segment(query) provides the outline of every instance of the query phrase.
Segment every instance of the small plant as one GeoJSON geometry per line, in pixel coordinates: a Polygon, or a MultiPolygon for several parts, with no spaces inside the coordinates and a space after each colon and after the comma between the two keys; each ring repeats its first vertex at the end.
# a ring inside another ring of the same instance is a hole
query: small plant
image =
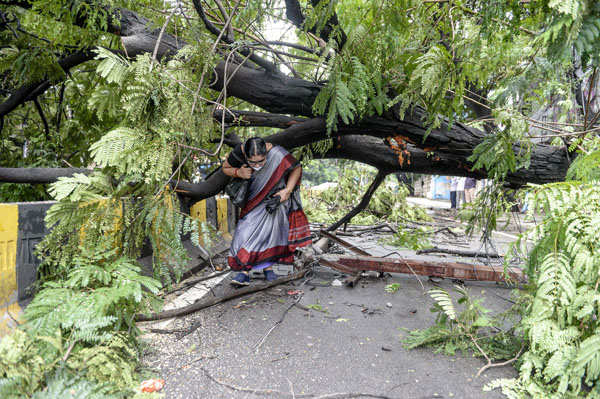
{"type": "Polygon", "coordinates": [[[396,293],[399,289],[400,288],[400,284],[398,283],[393,283],[385,286],[384,290],[389,293],[396,293]]]}
{"type": "Polygon", "coordinates": [[[504,359],[515,359],[515,353],[518,353],[521,346],[521,340],[515,336],[512,329],[504,331],[500,328],[503,324],[503,320],[511,314],[510,312],[494,318],[488,316],[489,310],[482,305],[480,300],[473,299],[464,287],[454,286],[460,297],[456,302],[463,307],[462,311],[458,310],[453,300],[446,290],[440,289],[429,290],[429,294],[435,301],[431,311],[437,314],[436,320],[434,325],[426,329],[410,331],[407,337],[403,340],[406,347],[410,349],[423,346],[435,347],[437,352],[453,355],[458,351],[469,351],[485,358],[489,363],[481,369],[480,373],[491,365],[493,360],[504,359]]]}

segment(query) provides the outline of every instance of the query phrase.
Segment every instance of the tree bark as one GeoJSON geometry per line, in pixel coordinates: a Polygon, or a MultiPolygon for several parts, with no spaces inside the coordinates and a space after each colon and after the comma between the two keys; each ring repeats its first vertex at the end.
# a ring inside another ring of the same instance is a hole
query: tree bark
{"type": "MultiPolygon", "coordinates": [[[[285,129],[286,128],[297,123],[305,122],[307,118],[291,117],[285,115],[269,113],[234,110],[230,110],[230,112],[225,112],[224,122],[233,126],[251,126],[272,127],[285,129]]],[[[217,109],[213,114],[214,119],[220,122],[223,116],[223,110],[217,109]]]]}
{"type": "MultiPolygon", "coordinates": [[[[425,124],[426,114],[422,108],[415,106],[402,119],[394,109],[382,116],[373,116],[350,125],[339,124],[337,135],[369,135],[377,137],[399,137],[424,151],[434,153],[433,160],[437,156],[449,162],[454,161],[454,169],[466,169],[464,175],[472,169],[473,163],[467,160],[475,147],[483,141],[486,136],[484,132],[459,123],[450,124],[445,120],[440,127],[429,132],[425,124]]],[[[295,78],[271,74],[241,66],[234,75],[235,65],[229,65],[228,77],[232,77],[226,89],[229,94],[265,109],[270,112],[307,116],[312,117],[312,104],[320,89],[318,84],[295,78]]],[[[532,148],[530,166],[526,169],[521,169],[508,175],[508,182],[518,186],[528,182],[537,183],[544,183],[564,180],[569,163],[565,148],[539,144],[532,148]]],[[[222,61],[216,68],[219,77],[212,87],[219,90],[223,88],[223,74],[225,65],[222,61]]],[[[324,126],[320,133],[316,133],[317,126],[312,126],[312,142],[328,138],[324,126]]],[[[480,177],[485,177],[485,171],[475,173],[480,177]]],[[[516,152],[525,150],[515,145],[516,152]]],[[[308,132],[302,129],[305,141],[308,132]]],[[[446,174],[443,169],[439,169],[438,173],[446,174]]],[[[295,129],[298,124],[285,130],[295,129]]]]}
{"type": "MultiPolygon", "coordinates": [[[[407,115],[402,117],[393,109],[381,116],[373,116],[349,125],[340,124],[338,131],[329,136],[322,118],[314,118],[312,105],[322,86],[318,83],[286,76],[276,71],[269,71],[229,64],[227,94],[241,99],[275,114],[239,112],[243,119],[251,124],[287,128],[269,137],[269,141],[289,149],[310,144],[333,137],[335,141],[333,148],[316,156],[325,158],[340,157],[366,163],[389,172],[396,171],[467,176],[482,178],[486,176],[485,171],[472,171],[473,164],[468,159],[474,148],[484,140],[485,133],[458,123],[450,125],[446,122],[429,133],[423,121],[426,116],[423,109],[414,106],[407,115]],[[407,143],[408,158],[401,163],[398,155],[381,139],[397,137],[407,143]],[[296,115],[291,117],[280,114],[296,115]],[[299,117],[313,118],[305,120],[299,117]]],[[[569,164],[566,149],[541,145],[537,145],[532,150],[530,167],[509,174],[508,181],[516,186],[528,182],[543,183],[563,180],[569,164]]],[[[142,53],[154,51],[160,29],[150,30],[146,19],[129,10],[119,9],[117,13],[113,13],[106,31],[121,35],[127,55],[131,57],[142,53]]],[[[0,118],[27,100],[31,100],[51,86],[52,82],[40,81],[19,89],[0,105],[0,118]]],[[[210,188],[203,182],[203,188],[183,182],[178,185],[194,198],[201,198],[209,193],[218,192],[228,180],[223,176],[217,175],[211,181],[215,186],[210,188]]],[[[17,171],[5,172],[13,182],[41,181],[48,182],[66,172],[54,170],[42,173],[37,178],[31,177],[37,173],[26,169],[22,176],[17,176],[17,171]]],[[[162,37],[158,52],[158,57],[175,54],[185,43],[166,33],[162,37]]],[[[92,50],[84,50],[60,61],[65,70],[93,58],[92,50]]],[[[216,90],[222,90],[225,62],[216,65],[216,78],[212,88],[216,90]]],[[[25,0],[7,2],[28,8],[29,4],[25,0]]],[[[231,119],[228,123],[241,123],[231,119]]]]}
{"type": "Polygon", "coordinates": [[[7,183],[45,184],[57,181],[59,177],[69,177],[76,173],[90,174],[91,170],[83,168],[0,168],[0,182],[7,183]]]}

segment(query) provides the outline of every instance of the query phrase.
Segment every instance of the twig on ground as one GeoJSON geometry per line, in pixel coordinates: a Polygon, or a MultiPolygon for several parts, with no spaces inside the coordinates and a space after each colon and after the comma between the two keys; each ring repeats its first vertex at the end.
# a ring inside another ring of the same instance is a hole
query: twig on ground
{"type": "MultiPolygon", "coordinates": [[[[257,389],[237,386],[218,379],[212,375],[210,373],[207,369],[201,366],[200,368],[209,379],[217,384],[235,391],[266,395],[278,395],[288,397],[293,396],[292,394],[272,389],[257,389]]],[[[392,399],[390,396],[365,393],[333,393],[331,394],[326,394],[322,395],[314,394],[303,394],[295,395],[295,398],[329,399],[335,399],[358,398],[362,397],[366,398],[385,399],[392,399]]]]}
{"type": "Polygon", "coordinates": [[[189,367],[193,364],[199,361],[204,360],[210,359],[214,359],[218,356],[211,355],[213,356],[209,356],[203,355],[201,356],[196,358],[187,364],[180,367],[178,368],[181,369],[187,368],[189,367]]]}
{"type": "Polygon", "coordinates": [[[453,231],[448,227],[444,227],[428,233],[433,234],[435,234],[441,232],[446,232],[454,236],[455,237],[459,237],[459,235],[453,231]]]}
{"type": "Polygon", "coordinates": [[[286,308],[279,320],[275,322],[275,323],[263,337],[259,340],[255,346],[255,351],[257,352],[270,334],[278,325],[282,323],[289,310],[301,300],[304,294],[300,294],[298,298],[290,305],[286,308]]]}
{"type": "Polygon", "coordinates": [[[184,330],[182,335],[177,338],[179,340],[180,340],[186,336],[191,334],[199,328],[202,324],[201,322],[197,321],[196,321],[187,329],[184,330]]]}
{"type": "Polygon", "coordinates": [[[185,332],[188,330],[186,329],[158,329],[152,328],[148,330],[149,332],[159,334],[173,334],[185,332]]]}
{"type": "Polygon", "coordinates": [[[478,377],[486,370],[490,368],[497,367],[505,366],[511,364],[517,360],[520,356],[524,348],[524,344],[515,357],[512,358],[504,362],[498,363],[492,363],[490,359],[486,357],[488,361],[488,363],[479,370],[476,375],[478,377]]]}
{"type": "Polygon", "coordinates": [[[421,286],[424,293],[425,293],[426,290],[423,284],[416,274],[413,269],[407,261],[402,260],[410,270],[414,276],[417,281],[418,281],[421,286]]]}
{"type": "Polygon", "coordinates": [[[362,227],[356,227],[354,226],[349,229],[352,232],[368,232],[385,228],[389,229],[392,233],[397,233],[397,229],[392,226],[388,223],[382,223],[378,225],[377,225],[362,227]]]}
{"type": "Polygon", "coordinates": [[[173,293],[184,289],[203,281],[209,280],[215,277],[217,277],[230,272],[230,270],[225,270],[223,271],[214,273],[210,275],[201,277],[188,281],[184,282],[181,286],[173,289],[164,293],[164,295],[168,295],[173,293]]]}

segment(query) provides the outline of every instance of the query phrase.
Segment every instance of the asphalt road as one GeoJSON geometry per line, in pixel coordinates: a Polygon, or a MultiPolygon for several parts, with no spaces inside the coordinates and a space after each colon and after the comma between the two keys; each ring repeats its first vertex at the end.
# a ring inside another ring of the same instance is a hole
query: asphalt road
{"type": "MultiPolygon", "coordinates": [[[[297,398],[304,394],[327,395],[338,393],[360,393],[395,398],[503,398],[499,391],[485,392],[481,388],[492,379],[515,376],[517,372],[510,366],[490,369],[479,378],[474,375],[486,362],[467,353],[450,356],[435,353],[430,349],[405,350],[400,342],[407,329],[425,328],[433,324],[434,314],[429,311],[433,300],[423,291],[435,287],[428,279],[396,274],[385,279],[367,278],[354,289],[317,285],[330,283],[336,276],[332,272],[320,274],[313,280],[275,288],[210,308],[177,320],[173,325],[174,329],[186,328],[198,322],[200,326],[195,332],[180,339],[179,334],[147,334],[148,347],[142,361],[165,381],[164,393],[166,399],[185,398],[297,398]],[[326,311],[306,310],[291,305],[301,295],[288,295],[289,290],[302,290],[300,304],[326,311]],[[393,282],[400,284],[399,292],[386,293],[383,287],[393,282]],[[276,325],[286,309],[290,309],[281,323],[276,325]]],[[[510,290],[488,283],[466,283],[473,296],[485,296],[485,306],[499,312],[509,306],[510,290]]],[[[214,289],[214,294],[221,295],[231,289],[226,282],[214,289]]],[[[439,285],[451,290],[451,282],[443,281],[439,285]]]]}

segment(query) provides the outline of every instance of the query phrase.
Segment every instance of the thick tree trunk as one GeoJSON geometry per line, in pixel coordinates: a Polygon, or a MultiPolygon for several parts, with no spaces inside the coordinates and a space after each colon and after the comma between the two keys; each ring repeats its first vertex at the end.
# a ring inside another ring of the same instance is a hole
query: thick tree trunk
{"type": "Polygon", "coordinates": [[[0,182],[9,183],[43,184],[55,182],[61,177],[69,177],[76,173],[81,173],[86,174],[91,173],[91,170],[83,168],[0,168],[0,182]]]}
{"type": "MultiPolygon", "coordinates": [[[[359,161],[390,171],[485,177],[485,171],[472,171],[472,163],[467,160],[475,147],[483,141],[485,133],[458,123],[450,126],[446,123],[428,133],[423,121],[426,117],[422,109],[414,107],[409,114],[401,118],[393,109],[382,116],[371,117],[351,125],[340,125],[339,131],[334,134],[334,145],[328,152],[317,156],[330,158],[337,157],[359,161]],[[407,145],[408,155],[404,161],[382,140],[389,137],[404,140],[407,145]]],[[[286,76],[275,71],[266,71],[229,64],[227,93],[276,114],[267,114],[240,112],[245,124],[279,127],[286,129],[269,137],[270,141],[290,149],[328,139],[324,122],[321,118],[314,118],[312,105],[322,86],[316,83],[286,76]],[[296,115],[291,117],[279,114],[296,115]],[[313,118],[305,120],[299,117],[313,118]]],[[[539,145],[533,147],[530,166],[509,175],[508,181],[518,186],[527,182],[542,183],[563,180],[569,163],[564,148],[539,145]]],[[[130,57],[154,50],[160,29],[149,30],[147,20],[126,9],[119,9],[108,25],[107,31],[121,36],[126,53],[130,57]]],[[[0,118],[20,105],[43,92],[53,83],[46,81],[40,81],[18,90],[0,105],[0,118]]],[[[69,172],[58,170],[44,172],[24,169],[22,176],[16,171],[0,170],[0,181],[27,182],[49,182],[69,172]]],[[[212,179],[210,188],[207,181],[200,186],[180,184],[191,197],[200,198],[219,191],[228,180],[219,172],[212,179]]],[[[158,49],[158,57],[173,54],[185,44],[165,32],[158,49]]],[[[65,70],[88,60],[92,56],[88,50],[61,61],[65,70]]],[[[215,69],[217,75],[212,88],[222,90],[225,62],[220,62],[215,69]]],[[[25,1],[12,1],[11,4],[30,5],[25,1]]],[[[230,118],[226,114],[227,123],[239,123],[230,118]]]]}
{"type": "MultiPolygon", "coordinates": [[[[399,137],[418,148],[432,153],[432,169],[454,162],[454,169],[465,169],[460,175],[474,175],[470,170],[474,164],[468,160],[474,148],[484,140],[486,134],[480,130],[468,127],[460,123],[449,124],[444,121],[440,128],[434,129],[428,134],[427,128],[423,122],[427,117],[421,107],[415,107],[401,119],[393,109],[384,116],[373,116],[351,125],[340,125],[336,135],[366,135],[378,137],[399,137]],[[441,164],[437,163],[436,156],[444,160],[441,164]]],[[[227,87],[229,94],[261,107],[271,112],[308,116],[313,116],[312,105],[321,87],[314,83],[295,78],[273,74],[244,67],[230,66],[227,74],[231,79],[227,87]],[[234,68],[238,71],[233,74],[234,68]]],[[[569,163],[565,148],[541,145],[536,145],[531,152],[531,162],[529,168],[516,171],[508,176],[508,181],[516,185],[521,185],[527,182],[542,183],[564,180],[569,163]]],[[[291,132],[304,136],[298,140],[313,142],[328,138],[322,119],[319,133],[317,123],[312,121],[310,126],[302,124],[294,125],[280,134],[291,132]]],[[[219,77],[212,88],[222,90],[225,64],[221,62],[216,69],[219,77]]],[[[474,172],[477,177],[484,177],[486,172],[474,172]]],[[[446,174],[441,167],[437,173],[446,174]]],[[[525,150],[515,146],[516,152],[525,150]]]]}
{"type": "MultiPolygon", "coordinates": [[[[55,182],[61,177],[69,177],[76,173],[90,174],[93,170],[81,168],[0,168],[0,182],[9,183],[46,184],[55,182]]],[[[199,183],[191,183],[183,181],[177,182],[172,182],[172,187],[179,192],[186,196],[196,199],[202,199],[211,197],[219,193],[231,179],[219,169],[206,180],[199,183]]]]}

